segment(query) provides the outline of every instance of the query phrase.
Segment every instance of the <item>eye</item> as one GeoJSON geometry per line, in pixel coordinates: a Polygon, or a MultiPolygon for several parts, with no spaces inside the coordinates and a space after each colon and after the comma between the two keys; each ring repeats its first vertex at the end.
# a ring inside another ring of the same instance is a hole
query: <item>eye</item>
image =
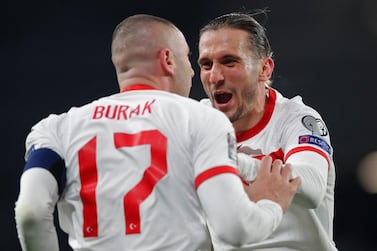
{"type": "Polygon", "coordinates": [[[212,63],[211,61],[203,60],[204,61],[200,61],[199,64],[198,62],[200,69],[205,70],[210,70],[212,67],[212,63]]]}
{"type": "Polygon", "coordinates": [[[234,66],[237,62],[237,60],[234,60],[236,59],[229,57],[227,57],[223,59],[221,63],[224,65],[229,66],[234,66]]]}

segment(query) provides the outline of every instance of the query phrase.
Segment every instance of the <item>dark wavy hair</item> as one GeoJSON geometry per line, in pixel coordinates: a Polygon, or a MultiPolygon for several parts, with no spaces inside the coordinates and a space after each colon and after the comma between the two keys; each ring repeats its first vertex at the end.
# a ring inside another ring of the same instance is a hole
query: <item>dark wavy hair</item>
{"type": "Polygon", "coordinates": [[[203,33],[209,30],[215,30],[223,28],[232,28],[239,29],[245,31],[249,33],[250,43],[250,49],[255,53],[258,58],[269,57],[273,57],[273,52],[270,45],[269,41],[266,35],[266,31],[265,27],[260,24],[254,17],[259,14],[264,14],[267,18],[267,10],[257,10],[255,11],[246,13],[240,12],[234,12],[223,15],[216,18],[212,20],[207,24],[200,29],[199,37],[201,37],[203,33]]]}

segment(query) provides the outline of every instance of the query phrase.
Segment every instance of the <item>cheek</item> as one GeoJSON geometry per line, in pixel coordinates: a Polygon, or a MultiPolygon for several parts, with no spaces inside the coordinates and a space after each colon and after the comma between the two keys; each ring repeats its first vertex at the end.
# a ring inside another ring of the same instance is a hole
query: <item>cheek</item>
{"type": "Polygon", "coordinates": [[[202,84],[204,87],[208,86],[209,80],[209,74],[202,71],[200,71],[200,77],[202,84]]]}

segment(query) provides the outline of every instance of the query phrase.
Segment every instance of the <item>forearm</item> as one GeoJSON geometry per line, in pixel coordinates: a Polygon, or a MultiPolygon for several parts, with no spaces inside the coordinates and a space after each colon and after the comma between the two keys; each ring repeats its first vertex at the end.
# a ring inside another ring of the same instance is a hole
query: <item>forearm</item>
{"type": "Polygon", "coordinates": [[[57,192],[57,184],[55,179],[48,170],[40,168],[31,168],[21,176],[20,193],[15,208],[15,213],[16,225],[21,246],[24,251],[38,251],[42,250],[57,251],[59,250],[58,241],[56,230],[54,225],[53,214],[56,202],[58,197],[57,192]]]}
{"type": "MultiPolygon", "coordinates": [[[[323,198],[326,192],[328,169],[328,163],[324,157],[314,152],[308,151],[303,151],[291,155],[285,162],[292,164],[292,178],[299,177],[301,178],[301,184],[298,189],[295,198],[295,202],[306,208],[316,208],[323,198]]],[[[251,157],[243,153],[238,153],[238,170],[242,178],[251,183],[255,178],[259,170],[260,164],[260,160],[251,157]]]]}
{"type": "Polygon", "coordinates": [[[328,164],[326,160],[320,155],[316,153],[312,152],[301,152],[290,156],[286,161],[292,165],[292,177],[301,177],[301,185],[298,187],[296,195],[294,199],[295,203],[297,203],[306,208],[316,208],[320,203],[325,195],[327,186],[328,164]]]}
{"type": "Polygon", "coordinates": [[[248,155],[244,153],[238,153],[237,155],[238,159],[237,168],[242,179],[243,179],[248,182],[250,182],[254,180],[258,173],[261,161],[248,155]]]}
{"type": "Polygon", "coordinates": [[[276,229],[280,222],[282,217],[282,208],[275,202],[267,200],[262,200],[257,203],[250,201],[237,177],[233,176],[230,180],[228,174],[223,174],[208,180],[199,187],[198,193],[212,229],[218,238],[231,245],[236,247],[260,241],[266,238],[276,229]]]}

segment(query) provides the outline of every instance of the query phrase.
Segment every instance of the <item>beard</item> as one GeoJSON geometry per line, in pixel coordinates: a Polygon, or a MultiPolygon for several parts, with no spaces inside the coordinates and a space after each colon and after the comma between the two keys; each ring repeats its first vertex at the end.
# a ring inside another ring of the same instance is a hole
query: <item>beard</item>
{"type": "MultiPolygon", "coordinates": [[[[245,116],[246,115],[252,112],[252,110],[256,101],[257,91],[257,86],[256,85],[247,88],[238,93],[240,93],[239,103],[234,113],[232,114],[227,114],[229,120],[233,123],[239,120],[245,116]]],[[[232,90],[233,93],[236,93],[235,90],[232,90]]]]}

